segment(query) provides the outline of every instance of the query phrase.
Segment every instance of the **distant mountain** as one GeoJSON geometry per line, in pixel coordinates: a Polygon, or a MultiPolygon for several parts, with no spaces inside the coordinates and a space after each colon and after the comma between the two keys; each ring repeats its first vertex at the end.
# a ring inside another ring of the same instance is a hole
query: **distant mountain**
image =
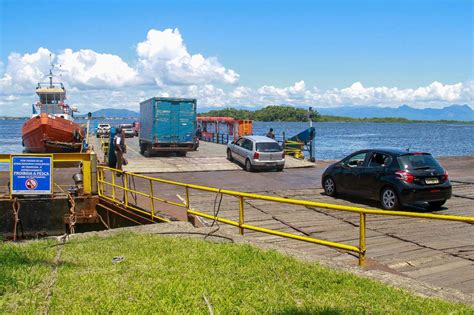
{"type": "MultiPolygon", "coordinates": [[[[411,107],[407,105],[403,105],[396,108],[372,106],[345,106],[330,108],[324,108],[314,107],[320,114],[325,115],[341,116],[357,118],[378,118],[393,117],[410,119],[415,120],[449,120],[474,121],[474,111],[469,105],[452,105],[442,108],[431,108],[419,109],[411,107]]],[[[105,117],[138,118],[140,113],[126,109],[121,109],[105,108],[92,113],[94,117],[105,117]]],[[[210,110],[226,108],[206,107],[198,107],[197,111],[202,113],[210,110]]],[[[255,110],[259,108],[245,107],[235,107],[235,108],[255,110]]]]}
{"type": "MultiPolygon", "coordinates": [[[[92,116],[95,117],[116,118],[136,118],[140,116],[138,112],[133,111],[126,109],[121,109],[105,108],[107,109],[103,109],[93,112],[92,111],[92,116]]],[[[86,115],[80,115],[83,116],[88,116],[86,115]]]]}
{"type": "Polygon", "coordinates": [[[407,105],[403,105],[396,108],[369,106],[346,106],[330,108],[316,108],[319,113],[323,115],[343,116],[357,118],[378,118],[393,117],[410,119],[415,120],[449,120],[474,121],[474,110],[467,105],[452,105],[439,109],[431,108],[419,109],[411,107],[407,105]]]}

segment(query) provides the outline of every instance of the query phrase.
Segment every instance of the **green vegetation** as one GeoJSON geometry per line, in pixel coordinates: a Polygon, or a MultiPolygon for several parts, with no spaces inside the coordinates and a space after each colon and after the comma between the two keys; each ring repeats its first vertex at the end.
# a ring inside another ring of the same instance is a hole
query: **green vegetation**
{"type": "Polygon", "coordinates": [[[408,313],[427,314],[472,313],[474,309],[464,305],[454,304],[439,300],[420,298],[401,290],[388,287],[378,282],[325,268],[313,263],[305,263],[272,251],[263,251],[247,245],[208,242],[200,240],[152,235],[121,234],[109,237],[95,237],[74,239],[62,246],[51,246],[51,242],[39,241],[22,244],[2,244],[0,250],[0,310],[7,313],[36,313],[40,310],[54,313],[209,313],[204,297],[209,300],[215,313],[330,313],[381,313],[397,314],[408,313]],[[125,261],[113,265],[112,258],[116,256],[124,256],[125,261]],[[59,265],[53,262],[60,251],[59,265]],[[54,266],[58,266],[57,273],[53,272],[54,266]]]}
{"type": "MultiPolygon", "coordinates": [[[[219,110],[212,110],[206,113],[201,113],[197,116],[226,117],[232,117],[238,119],[250,119],[256,121],[267,121],[304,122],[308,121],[308,112],[307,110],[290,106],[279,106],[273,105],[254,111],[230,108],[219,110]]],[[[312,120],[320,122],[365,122],[388,123],[445,123],[468,124],[474,124],[474,121],[436,120],[438,121],[411,120],[404,118],[391,117],[377,118],[356,118],[339,116],[325,115],[320,115],[317,111],[313,110],[312,120]]]]}
{"type": "MultiPolygon", "coordinates": [[[[237,109],[232,108],[219,110],[212,110],[206,113],[199,114],[199,116],[226,117],[232,117],[238,119],[249,119],[257,121],[278,121],[301,122],[308,121],[308,111],[305,109],[297,108],[290,106],[269,106],[254,111],[237,109]]],[[[318,120],[319,114],[315,111],[312,113],[313,120],[318,120]]]]}

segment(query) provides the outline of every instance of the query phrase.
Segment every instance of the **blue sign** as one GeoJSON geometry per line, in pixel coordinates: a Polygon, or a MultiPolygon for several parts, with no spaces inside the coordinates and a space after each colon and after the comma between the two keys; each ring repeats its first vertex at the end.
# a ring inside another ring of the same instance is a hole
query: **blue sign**
{"type": "Polygon", "coordinates": [[[52,194],[52,157],[36,156],[12,156],[11,183],[11,190],[12,194],[35,194],[33,195],[42,194],[52,194]]]}

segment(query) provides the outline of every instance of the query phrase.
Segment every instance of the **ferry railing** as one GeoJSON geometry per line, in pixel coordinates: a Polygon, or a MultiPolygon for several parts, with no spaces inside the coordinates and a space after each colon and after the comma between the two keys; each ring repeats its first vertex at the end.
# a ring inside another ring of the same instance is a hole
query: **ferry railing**
{"type": "Polygon", "coordinates": [[[43,156],[47,157],[52,156],[53,158],[53,179],[54,177],[54,168],[66,168],[74,166],[81,163],[82,172],[83,176],[83,188],[84,194],[90,194],[95,192],[96,176],[96,158],[95,154],[87,153],[62,153],[40,154],[20,153],[22,154],[0,154],[0,163],[4,163],[8,165],[9,172],[11,172],[11,160],[12,156],[43,156]]]}
{"type": "Polygon", "coordinates": [[[203,186],[156,178],[144,175],[127,172],[103,166],[98,166],[98,190],[99,196],[110,201],[122,204],[131,209],[150,216],[154,219],[161,219],[167,223],[167,220],[156,215],[156,206],[154,202],[158,201],[186,208],[186,213],[238,227],[240,234],[244,235],[244,230],[251,230],[268,234],[275,235],[353,252],[358,255],[359,266],[364,266],[366,255],[366,215],[374,215],[395,216],[474,223],[474,217],[420,213],[401,211],[393,211],[362,208],[310,201],[269,196],[203,186]],[[245,199],[261,200],[279,203],[357,213],[359,214],[359,241],[357,246],[290,233],[257,226],[245,223],[245,199]],[[239,212],[238,221],[204,213],[191,208],[190,203],[190,189],[237,197],[239,204],[239,212]],[[162,183],[185,188],[185,203],[178,203],[154,196],[153,183],[162,183]],[[137,208],[129,203],[129,193],[138,194],[149,199],[151,210],[150,212],[137,208]],[[131,188],[129,184],[131,178],[139,178],[145,180],[149,186],[149,192],[143,192],[131,188]],[[118,173],[124,178],[122,185],[117,184],[115,178],[118,173]],[[105,172],[111,173],[111,183],[105,180],[105,172]],[[111,195],[106,194],[105,186],[112,187],[111,195]],[[123,200],[118,197],[117,189],[122,190],[123,200]]]}

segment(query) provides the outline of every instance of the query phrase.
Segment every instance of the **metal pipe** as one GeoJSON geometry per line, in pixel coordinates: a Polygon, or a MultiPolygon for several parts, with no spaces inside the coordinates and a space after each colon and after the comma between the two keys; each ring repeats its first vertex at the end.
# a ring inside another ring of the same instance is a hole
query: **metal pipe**
{"type": "Polygon", "coordinates": [[[150,195],[151,199],[150,197],[151,205],[151,217],[153,218],[155,214],[154,201],[154,197],[153,199],[154,194],[153,189],[153,181],[149,180],[150,190],[150,195]]]}
{"type": "Polygon", "coordinates": [[[244,235],[244,228],[242,227],[244,223],[244,197],[240,196],[239,201],[239,222],[240,234],[243,235],[244,235]]]}
{"type": "MultiPolygon", "coordinates": [[[[358,253],[360,248],[354,246],[332,242],[304,236],[297,235],[289,233],[268,229],[246,224],[242,224],[242,228],[261,232],[265,233],[299,240],[317,244],[328,246],[346,250],[358,253]]],[[[220,218],[190,209],[189,208],[188,213],[189,213],[203,217],[239,227],[239,223],[231,220],[220,218]]]]}
{"type": "Polygon", "coordinates": [[[366,245],[366,214],[364,213],[360,213],[360,229],[359,234],[360,232],[359,239],[359,266],[362,267],[365,265],[366,245]]]}

